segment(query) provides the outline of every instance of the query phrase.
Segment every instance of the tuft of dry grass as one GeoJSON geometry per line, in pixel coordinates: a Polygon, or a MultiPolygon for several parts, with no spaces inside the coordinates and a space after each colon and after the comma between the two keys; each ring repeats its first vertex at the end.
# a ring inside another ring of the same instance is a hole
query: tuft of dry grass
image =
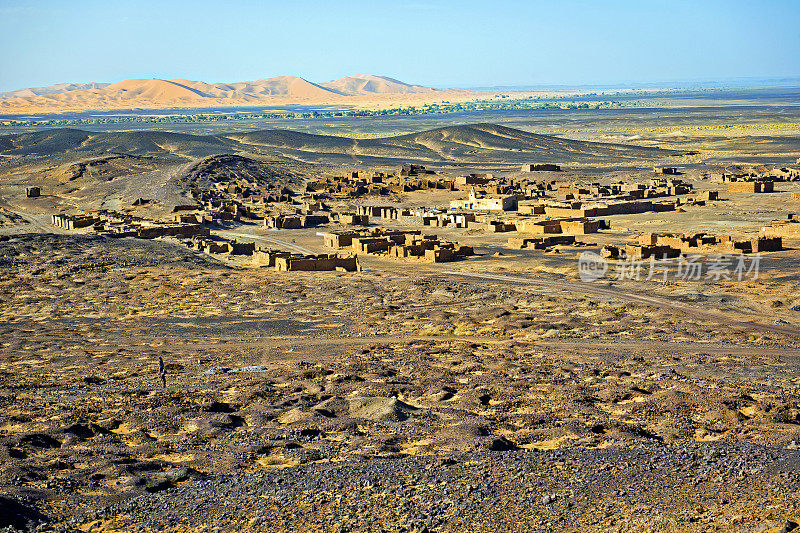
{"type": "Polygon", "coordinates": [[[256,460],[256,463],[265,468],[284,468],[296,466],[300,463],[297,460],[285,457],[279,454],[278,454],[261,457],[256,460]]]}

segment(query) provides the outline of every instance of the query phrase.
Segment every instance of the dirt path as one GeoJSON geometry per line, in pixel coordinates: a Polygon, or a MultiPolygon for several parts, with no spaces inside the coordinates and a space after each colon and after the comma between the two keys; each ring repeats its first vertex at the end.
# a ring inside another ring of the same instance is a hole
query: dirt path
{"type": "Polygon", "coordinates": [[[612,287],[606,287],[575,281],[563,281],[548,279],[538,279],[525,276],[455,271],[443,271],[439,275],[482,279],[497,282],[528,286],[547,289],[557,289],[599,296],[614,300],[618,300],[674,310],[689,315],[727,325],[742,327],[769,333],[800,337],[800,328],[791,325],[771,324],[765,324],[746,319],[733,317],[719,311],[708,310],[683,302],[658,297],[641,295],[612,287]]]}
{"type": "Polygon", "coordinates": [[[239,232],[227,230],[218,230],[214,232],[220,235],[220,236],[238,238],[251,240],[259,244],[275,245],[305,254],[315,254],[315,252],[306,248],[290,242],[266,236],[239,232]]]}
{"type": "MultiPolygon", "coordinates": [[[[562,337],[525,342],[531,347],[549,351],[558,350],[588,350],[598,353],[609,351],[624,353],[644,351],[677,354],[698,354],[731,355],[761,357],[773,357],[788,362],[800,362],[800,348],[780,345],[768,346],[713,343],[643,339],[602,339],[562,337]]],[[[172,347],[179,348],[184,345],[199,349],[214,349],[220,340],[224,341],[226,349],[244,351],[249,347],[297,349],[302,348],[328,348],[339,347],[346,349],[356,346],[362,346],[417,342],[428,342],[432,343],[453,342],[496,344],[515,343],[515,339],[501,337],[478,335],[459,336],[455,335],[434,336],[430,335],[381,335],[345,336],[336,338],[284,335],[251,338],[245,341],[226,339],[194,339],[183,343],[176,339],[170,339],[172,347]]],[[[317,358],[321,356],[318,352],[312,356],[298,352],[290,352],[274,359],[301,359],[307,356],[317,358]]],[[[145,336],[140,339],[131,336],[132,345],[148,349],[145,336]]],[[[328,356],[340,355],[330,350],[328,356]]]]}

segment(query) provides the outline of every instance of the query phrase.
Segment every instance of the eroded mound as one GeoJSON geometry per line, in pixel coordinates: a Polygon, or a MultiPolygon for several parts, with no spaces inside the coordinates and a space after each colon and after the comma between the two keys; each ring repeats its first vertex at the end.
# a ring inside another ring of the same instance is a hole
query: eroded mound
{"type": "Polygon", "coordinates": [[[211,187],[217,183],[244,180],[258,185],[274,188],[299,185],[302,181],[299,173],[282,162],[272,161],[262,161],[240,155],[228,154],[221,154],[205,158],[194,164],[186,171],[181,181],[189,184],[193,187],[211,187]]]}

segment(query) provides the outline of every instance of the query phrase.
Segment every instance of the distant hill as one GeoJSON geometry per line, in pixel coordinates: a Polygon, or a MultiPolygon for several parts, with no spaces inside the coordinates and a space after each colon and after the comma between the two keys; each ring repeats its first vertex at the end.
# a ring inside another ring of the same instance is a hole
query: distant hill
{"type": "Polygon", "coordinates": [[[211,83],[181,79],[130,79],[114,83],[60,84],[47,87],[22,89],[0,94],[0,114],[56,112],[137,108],[154,109],[174,107],[212,107],[250,105],[323,104],[371,101],[375,99],[414,98],[424,101],[471,95],[473,91],[450,89],[438,89],[408,84],[392,78],[362,74],[342,78],[329,82],[317,84],[296,76],[283,76],[236,83],[211,83]]]}
{"type": "Polygon", "coordinates": [[[316,135],[285,130],[269,130],[220,136],[246,145],[273,150],[287,156],[310,162],[320,163],[327,162],[372,164],[383,160],[388,162],[417,161],[437,163],[504,164],[532,162],[571,163],[596,163],[618,161],[650,161],[679,154],[678,152],[626,144],[614,144],[572,140],[546,135],[536,134],[508,127],[490,124],[469,125],[444,127],[407,135],[370,139],[355,139],[344,137],[316,135]]]}
{"type": "Polygon", "coordinates": [[[177,156],[191,159],[227,152],[236,149],[230,141],[211,136],[203,136],[156,131],[114,132],[95,133],[72,129],[55,129],[39,132],[14,135],[0,136],[0,154],[11,157],[18,156],[36,156],[43,157],[70,154],[95,154],[116,153],[141,156],[177,156]]]}
{"type": "Polygon", "coordinates": [[[569,164],[590,164],[640,162],[654,162],[683,152],[625,144],[600,143],[565,139],[492,124],[474,124],[439,128],[407,135],[370,139],[358,139],[336,136],[316,135],[286,130],[272,130],[214,135],[195,135],[154,131],[107,132],[100,133],[68,129],[49,130],[33,133],[0,136],[0,155],[5,157],[24,156],[55,156],[67,153],[84,154],[120,153],[139,156],[178,157],[191,160],[219,154],[254,153],[283,156],[310,163],[384,165],[411,161],[435,164],[449,163],[478,165],[515,164],[530,162],[569,164]]]}

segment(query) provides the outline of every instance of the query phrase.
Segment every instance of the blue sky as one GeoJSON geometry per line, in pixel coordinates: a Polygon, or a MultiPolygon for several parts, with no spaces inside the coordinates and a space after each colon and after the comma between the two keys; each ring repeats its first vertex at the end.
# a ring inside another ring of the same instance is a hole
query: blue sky
{"type": "Polygon", "coordinates": [[[603,84],[681,80],[712,80],[739,77],[800,77],[800,0],[698,0],[514,1],[342,0],[331,2],[308,0],[260,1],[250,0],[177,2],[144,0],[57,0],[24,1],[0,0],[0,91],[62,82],[115,81],[130,78],[183,78],[215,82],[229,82],[292,74],[318,82],[358,73],[386,75],[410,82],[441,87],[559,84],[603,84]]]}

